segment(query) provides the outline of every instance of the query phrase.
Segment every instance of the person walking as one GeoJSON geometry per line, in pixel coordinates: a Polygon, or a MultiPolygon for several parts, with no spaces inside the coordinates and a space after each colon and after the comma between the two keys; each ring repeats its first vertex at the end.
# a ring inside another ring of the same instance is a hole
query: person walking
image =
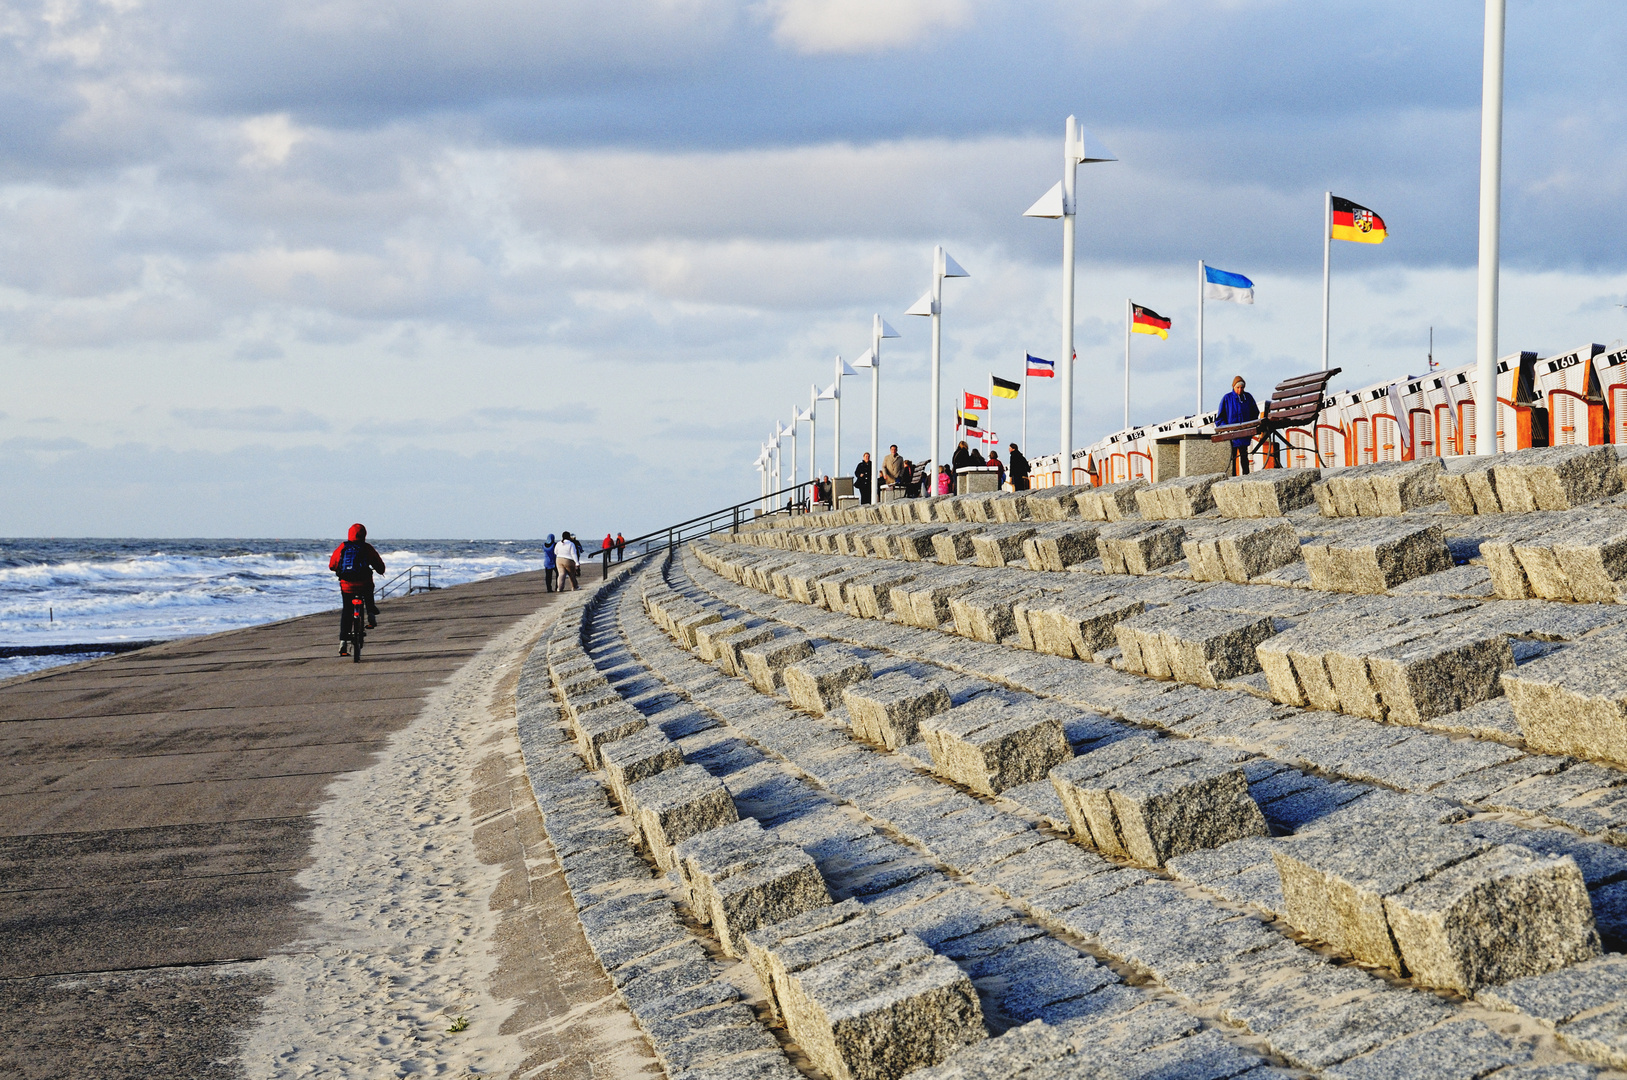
{"type": "Polygon", "coordinates": [[[544,541],[543,554],[545,578],[545,590],[550,593],[556,591],[558,574],[555,547],[556,540],[554,534],[549,533],[544,541]]]}
{"type": "Polygon", "coordinates": [[[615,540],[616,552],[616,561],[618,564],[622,562],[624,557],[625,541],[621,533],[617,532],[615,540]]]}
{"type": "MultiPolygon", "coordinates": [[[[1246,390],[1246,382],[1240,374],[1232,380],[1232,391],[1222,399],[1216,421],[1217,426],[1246,422],[1258,419],[1260,412],[1255,399],[1246,390]]],[[[1248,452],[1249,436],[1231,439],[1232,452],[1229,473],[1234,476],[1247,475],[1250,471],[1248,452]]]]}
{"type": "Polygon", "coordinates": [[[1013,442],[1009,446],[1008,458],[1009,462],[1009,476],[1015,490],[1020,491],[1029,490],[1030,465],[1025,456],[1021,453],[1017,444],[1013,442]]]}
{"type": "Polygon", "coordinates": [[[860,463],[856,465],[853,477],[855,487],[858,491],[861,505],[868,505],[871,500],[872,464],[869,452],[865,452],[860,463]]]}
{"type": "Polygon", "coordinates": [[[607,533],[602,543],[602,571],[601,580],[608,578],[608,568],[610,564],[612,552],[614,548],[614,539],[612,535],[607,533]]]}
{"type": "Polygon", "coordinates": [[[882,485],[896,485],[904,482],[906,475],[906,461],[899,455],[897,444],[889,446],[889,453],[882,461],[882,485]]]}
{"type": "Polygon", "coordinates": [[[573,590],[580,591],[579,574],[580,548],[570,532],[564,531],[554,549],[555,556],[559,570],[558,591],[563,592],[568,579],[573,590]]]}
{"type": "Polygon", "coordinates": [[[939,465],[936,493],[941,496],[951,495],[953,491],[953,479],[949,465],[939,465]]]}

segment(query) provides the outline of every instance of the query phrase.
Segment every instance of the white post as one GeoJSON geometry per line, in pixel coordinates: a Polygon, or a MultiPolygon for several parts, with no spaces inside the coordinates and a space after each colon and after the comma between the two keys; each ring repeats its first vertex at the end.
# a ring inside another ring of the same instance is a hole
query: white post
{"type": "Polygon", "coordinates": [[[1070,114],[1066,122],[1063,182],[1063,286],[1062,309],[1062,350],[1058,362],[1062,369],[1060,393],[1060,461],[1063,485],[1072,485],[1074,330],[1076,218],[1076,182],[1080,136],[1076,118],[1070,114]]]}
{"type": "MultiPolygon", "coordinates": [[[[988,406],[988,423],[987,432],[992,433],[998,432],[993,420],[993,401],[995,400],[994,389],[994,377],[991,371],[989,375],[988,406]]],[[[993,449],[998,450],[997,443],[993,449]]]]}
{"type": "Polygon", "coordinates": [[[833,482],[832,505],[835,509],[836,503],[834,491],[835,478],[842,475],[840,461],[841,427],[841,379],[843,375],[843,362],[839,354],[835,360],[835,383],[836,391],[833,427],[833,482]]]}
{"type": "Polygon", "coordinates": [[[1331,226],[1332,222],[1331,191],[1327,191],[1325,197],[1323,238],[1324,242],[1322,312],[1322,370],[1327,371],[1329,366],[1329,321],[1331,226]]]}
{"type": "MultiPolygon", "coordinates": [[[[818,394],[817,384],[812,384],[811,389],[809,414],[810,432],[810,466],[809,479],[816,482],[818,478],[816,451],[816,418],[818,394]]],[[[810,508],[813,503],[810,499],[810,508]]]]}
{"type": "Polygon", "coordinates": [[[942,245],[936,245],[934,255],[934,266],[931,301],[931,412],[926,476],[935,478],[936,464],[939,460],[941,411],[940,384],[941,360],[941,321],[942,289],[945,272],[945,251],[942,245]]]}
{"type": "Polygon", "coordinates": [[[871,505],[879,505],[879,358],[881,335],[881,318],[878,314],[874,316],[873,330],[871,378],[872,384],[870,453],[871,459],[871,505]]]}
{"type": "Polygon", "coordinates": [[[1126,303],[1124,378],[1124,426],[1127,430],[1130,426],[1130,374],[1131,340],[1133,317],[1133,302],[1127,298],[1126,303]]]}
{"type": "MultiPolygon", "coordinates": [[[[1022,445],[1025,449],[1028,445],[1026,433],[1026,419],[1028,396],[1027,392],[1028,376],[1028,366],[1027,357],[1025,352],[1023,383],[1021,392],[1022,398],[1022,417],[1021,428],[1022,445]]],[[[1025,455],[1028,450],[1024,449],[1025,455]]]]}
{"type": "Polygon", "coordinates": [[[1483,83],[1476,352],[1477,368],[1476,410],[1476,456],[1497,453],[1497,371],[1500,239],[1500,205],[1504,48],[1506,0],[1486,0],[1483,64],[1483,83]]]}
{"type": "Polygon", "coordinates": [[[1201,416],[1203,409],[1203,369],[1204,335],[1205,267],[1203,259],[1198,262],[1198,310],[1197,333],[1198,346],[1197,351],[1197,414],[1201,416]]]}
{"type": "Polygon", "coordinates": [[[797,483],[797,450],[798,410],[793,406],[793,419],[789,433],[791,438],[790,469],[790,487],[794,489],[797,483]]]}

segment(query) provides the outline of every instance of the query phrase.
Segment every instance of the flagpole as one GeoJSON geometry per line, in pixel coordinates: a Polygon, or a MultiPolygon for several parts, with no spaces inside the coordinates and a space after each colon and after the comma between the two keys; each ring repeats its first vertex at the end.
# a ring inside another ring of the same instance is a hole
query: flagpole
{"type": "Polygon", "coordinates": [[[1331,191],[1326,191],[1325,197],[1323,239],[1324,243],[1322,310],[1322,370],[1329,370],[1329,316],[1330,282],[1331,218],[1331,191]]]}
{"type": "Polygon", "coordinates": [[[1080,137],[1076,118],[1071,115],[1066,120],[1065,159],[1063,178],[1063,271],[1062,354],[1058,362],[1062,367],[1060,433],[1061,467],[1064,485],[1072,485],[1073,413],[1073,370],[1076,222],[1076,178],[1080,137]]]}
{"type": "Polygon", "coordinates": [[[1495,454],[1498,410],[1496,392],[1498,333],[1503,82],[1506,0],[1486,0],[1483,63],[1483,84],[1476,353],[1477,369],[1476,456],[1495,454]]]}
{"type": "MultiPolygon", "coordinates": [[[[794,489],[797,484],[797,469],[798,465],[797,450],[798,409],[793,405],[793,421],[790,426],[791,442],[791,454],[790,487],[794,489]]],[[[794,490],[791,498],[794,498],[794,490]]]]}
{"type": "Polygon", "coordinates": [[[1028,362],[1025,354],[1022,395],[1022,446],[1027,448],[1026,424],[1027,404],[1028,362]]]}
{"type": "Polygon", "coordinates": [[[932,477],[935,491],[935,470],[940,450],[940,431],[941,313],[942,287],[945,269],[945,252],[942,245],[936,245],[934,255],[934,268],[930,319],[931,325],[931,411],[927,471],[927,475],[932,477]]]}
{"type": "Polygon", "coordinates": [[[1133,302],[1127,298],[1126,303],[1124,380],[1124,426],[1127,430],[1130,426],[1130,372],[1131,338],[1133,319],[1133,302]]]}
{"type": "Polygon", "coordinates": [[[833,509],[837,506],[834,488],[835,477],[842,476],[840,462],[841,410],[841,379],[843,375],[843,361],[838,354],[835,360],[835,385],[836,391],[833,427],[833,480],[832,503],[833,509]]]}
{"type": "MultiPolygon", "coordinates": [[[[817,481],[816,432],[816,420],[818,392],[817,384],[812,384],[810,394],[810,408],[809,412],[810,434],[810,481],[817,481]]],[[[810,499],[810,508],[814,500],[810,499]]]]}
{"type": "MultiPolygon", "coordinates": [[[[995,430],[993,422],[993,400],[995,399],[994,390],[994,377],[991,371],[989,377],[988,406],[988,418],[989,422],[986,434],[995,430]]],[[[988,445],[986,439],[984,445],[988,445]]]]}
{"type": "Polygon", "coordinates": [[[878,313],[874,318],[871,366],[872,387],[871,418],[871,505],[879,504],[879,359],[881,335],[881,318],[878,313]]]}
{"type": "Polygon", "coordinates": [[[1203,370],[1204,348],[1204,312],[1205,290],[1205,264],[1203,260],[1198,261],[1198,311],[1197,334],[1198,345],[1197,354],[1197,414],[1201,416],[1203,409],[1203,370]]]}

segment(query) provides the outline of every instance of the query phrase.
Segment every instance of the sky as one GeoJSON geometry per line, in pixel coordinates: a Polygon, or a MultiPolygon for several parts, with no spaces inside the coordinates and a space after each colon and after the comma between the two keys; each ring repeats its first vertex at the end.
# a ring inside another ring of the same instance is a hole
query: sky
{"type": "MultiPolygon", "coordinates": [[[[867,349],[873,313],[897,327],[880,367],[881,444],[926,456],[929,322],[903,313],[931,284],[932,246],[941,243],[972,275],[944,285],[943,415],[959,391],[1021,374],[1024,353],[1059,358],[1060,223],[1020,217],[1060,176],[1064,117],[1074,113],[1119,159],[1080,167],[1075,432],[1080,446],[1122,425],[1126,298],[1172,318],[1169,341],[1137,336],[1131,362],[1132,422],[1153,423],[1194,411],[1198,259],[1254,279],[1256,306],[1207,305],[1204,400],[1211,409],[1235,372],[1257,389],[1319,365],[1322,192],[1375,208],[1391,228],[1386,244],[1333,246],[1332,352],[1342,389],[1424,371],[1430,333],[1442,365],[1473,361],[1482,6],[1477,0],[1010,0],[236,0],[0,0],[0,536],[333,536],[358,519],[378,538],[636,534],[758,495],[758,448],[834,370],[867,349]]],[[[1621,0],[1508,1],[1501,347],[1550,354],[1627,335],[1627,99],[1615,77],[1627,40],[1621,0]]],[[[868,373],[845,380],[844,473],[868,443],[868,373]]],[[[1027,453],[1056,452],[1058,388],[1031,384],[1027,453]]],[[[993,423],[1005,440],[1023,440],[1016,403],[999,402],[993,423]]],[[[833,473],[829,402],[816,430],[819,471],[833,473]]],[[[806,479],[808,425],[797,442],[806,479]]]]}

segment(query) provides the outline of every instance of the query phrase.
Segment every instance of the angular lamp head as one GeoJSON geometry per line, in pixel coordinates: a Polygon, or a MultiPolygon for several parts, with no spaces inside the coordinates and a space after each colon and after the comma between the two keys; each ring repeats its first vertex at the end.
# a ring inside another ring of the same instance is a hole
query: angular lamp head
{"type": "Polygon", "coordinates": [[[930,316],[937,313],[932,297],[932,292],[928,291],[904,313],[908,315],[917,316],[930,316]]]}
{"type": "Polygon", "coordinates": [[[1058,181],[1049,191],[1024,212],[1022,216],[1041,218],[1060,218],[1064,216],[1064,194],[1062,181],[1058,181]]]}
{"type": "Polygon", "coordinates": [[[854,361],[852,367],[861,369],[874,368],[873,350],[866,350],[866,352],[854,361]]]}
{"type": "Polygon", "coordinates": [[[970,276],[948,253],[944,251],[944,267],[941,274],[947,278],[966,278],[970,276]]]}
{"type": "Polygon", "coordinates": [[[875,331],[879,332],[879,336],[884,339],[900,337],[899,333],[887,324],[878,313],[874,316],[875,322],[875,331]]]}
{"type": "Polygon", "coordinates": [[[839,384],[834,382],[829,386],[818,394],[818,400],[836,400],[839,396],[839,384]]]}

